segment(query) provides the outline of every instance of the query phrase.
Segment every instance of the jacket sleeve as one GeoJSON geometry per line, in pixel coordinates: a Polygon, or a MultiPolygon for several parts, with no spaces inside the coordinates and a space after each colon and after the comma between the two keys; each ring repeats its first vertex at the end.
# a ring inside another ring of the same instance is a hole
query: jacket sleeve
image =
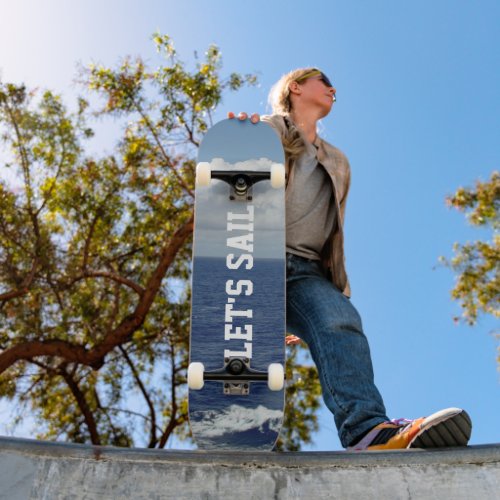
{"type": "Polygon", "coordinates": [[[342,154],[342,159],[344,163],[345,167],[344,191],[342,197],[339,201],[340,209],[340,216],[342,224],[344,226],[345,213],[347,198],[349,193],[351,180],[351,171],[349,162],[346,156],[342,154]]]}
{"type": "MultiPolygon", "coordinates": [[[[344,194],[340,202],[340,217],[342,222],[342,226],[345,227],[345,214],[347,199],[349,193],[351,180],[351,171],[349,162],[346,156],[343,155],[346,167],[346,171],[345,188],[344,194]]],[[[346,286],[343,292],[349,299],[352,293],[348,276],[346,286]]],[[[344,252],[344,269],[346,266],[346,258],[344,252]]]]}

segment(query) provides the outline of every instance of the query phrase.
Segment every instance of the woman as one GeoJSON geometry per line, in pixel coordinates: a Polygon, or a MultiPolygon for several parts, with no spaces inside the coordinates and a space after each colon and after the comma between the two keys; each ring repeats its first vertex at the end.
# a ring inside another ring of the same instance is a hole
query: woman
{"type": "MultiPolygon", "coordinates": [[[[287,312],[287,330],[293,334],[287,338],[287,343],[296,343],[303,339],[308,345],[317,367],[326,405],[333,412],[341,443],[346,449],[367,450],[466,445],[470,436],[471,422],[467,412],[457,408],[443,410],[428,417],[414,420],[389,420],[381,396],[374,383],[372,364],[368,343],[362,328],[361,318],[349,299],[350,289],[344,262],[343,227],[346,202],[350,183],[350,167],[345,154],[317,136],[317,122],[329,114],[336,99],[336,90],[326,75],[317,68],[301,68],[284,75],[273,88],[270,95],[274,114],[261,118],[277,130],[281,136],[286,156],[287,185],[286,190],[287,312]]],[[[255,114],[249,118],[254,124],[261,119],[255,114]]],[[[246,113],[240,113],[239,119],[247,119],[246,113]]],[[[234,118],[234,113],[229,113],[228,118],[234,118]]]]}

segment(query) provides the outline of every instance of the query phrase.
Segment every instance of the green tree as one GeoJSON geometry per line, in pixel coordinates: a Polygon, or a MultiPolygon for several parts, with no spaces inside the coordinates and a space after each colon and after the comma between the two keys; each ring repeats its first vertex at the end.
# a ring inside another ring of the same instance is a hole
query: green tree
{"type": "MultiPolygon", "coordinates": [[[[75,111],[69,111],[60,97],[49,91],[40,95],[20,85],[0,84],[1,177],[0,182],[0,396],[16,402],[20,409],[17,420],[22,421],[28,409],[39,424],[38,438],[123,446],[164,447],[174,433],[181,439],[188,438],[186,375],[189,329],[189,278],[191,250],[194,168],[197,147],[226,91],[235,91],[256,81],[254,76],[234,73],[225,78],[221,77],[221,54],[213,45],[191,71],[181,62],[169,37],[158,33],[152,38],[164,61],[156,70],[149,70],[141,59],[126,58],[116,69],[95,65],[82,71],[81,82],[100,98],[100,109],[92,110],[87,100],[79,98],[75,111]],[[95,134],[89,124],[95,115],[104,119],[117,119],[124,131],[112,154],[98,158],[87,153],[89,139],[95,134]]],[[[297,374],[288,388],[294,419],[288,418],[280,448],[297,450],[317,426],[318,384],[310,379],[310,368],[297,362],[298,349],[292,354],[288,368],[297,374]]]]}
{"type": "Polygon", "coordinates": [[[464,212],[470,224],[491,230],[491,240],[470,242],[464,244],[456,243],[454,247],[455,256],[450,260],[442,259],[446,264],[453,269],[457,276],[456,283],[451,293],[453,299],[459,301],[462,309],[462,319],[470,325],[475,324],[480,313],[490,314],[497,318],[500,316],[500,175],[496,170],[486,182],[477,181],[474,188],[459,188],[454,195],[448,197],[447,202],[450,206],[464,212]]]}

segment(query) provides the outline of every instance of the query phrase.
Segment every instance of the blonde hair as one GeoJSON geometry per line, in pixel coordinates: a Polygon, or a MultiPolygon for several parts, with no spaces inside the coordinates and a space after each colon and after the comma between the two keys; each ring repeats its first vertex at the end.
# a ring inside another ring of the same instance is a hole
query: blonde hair
{"type": "Polygon", "coordinates": [[[295,81],[301,80],[307,74],[317,70],[317,68],[311,67],[306,67],[293,70],[283,76],[273,85],[269,94],[268,101],[272,109],[273,114],[283,115],[287,124],[287,131],[282,138],[283,145],[286,153],[288,167],[291,168],[297,158],[301,156],[305,149],[305,145],[304,140],[300,132],[293,122],[288,118],[292,109],[292,103],[290,97],[290,84],[295,81]]]}
{"type": "Polygon", "coordinates": [[[271,89],[268,100],[274,114],[288,115],[291,111],[292,105],[290,97],[290,84],[294,81],[298,81],[308,74],[318,70],[313,67],[309,67],[303,68],[296,69],[284,75],[275,83],[271,89]]]}

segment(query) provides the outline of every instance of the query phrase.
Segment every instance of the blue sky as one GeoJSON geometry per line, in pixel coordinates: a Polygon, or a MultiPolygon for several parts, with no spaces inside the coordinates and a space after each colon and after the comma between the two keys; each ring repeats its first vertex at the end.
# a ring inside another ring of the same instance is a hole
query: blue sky
{"type": "MultiPolygon", "coordinates": [[[[213,42],[221,48],[225,71],[256,72],[261,85],[227,97],[216,117],[223,118],[228,110],[266,113],[268,88],[284,73],[299,66],[317,65],[326,72],[337,88],[337,105],[321,126],[321,136],[347,153],[352,167],[352,185],[346,216],[347,264],[353,290],[353,303],[361,313],[372,351],[376,380],[391,417],[419,417],[448,406],[466,407],[474,421],[472,444],[499,442],[500,380],[496,362],[497,344],[491,333],[498,326],[492,318],[482,318],[474,328],[454,324],[451,318],[461,312],[448,296],[455,279],[450,271],[438,266],[439,255],[452,256],[452,244],[487,236],[485,232],[467,226],[463,215],[448,210],[444,198],[462,185],[472,185],[477,178],[485,180],[500,164],[500,37],[500,3],[496,1],[424,0],[417,3],[381,0],[285,2],[281,0],[242,2],[224,0],[204,1],[85,1],[30,0],[3,5],[0,20],[0,73],[4,81],[24,82],[31,87],[48,87],[71,97],[80,91],[74,84],[77,62],[113,64],[125,54],[140,55],[154,64],[157,58],[150,37],[156,29],[171,36],[183,61],[190,62],[213,42]]],[[[332,418],[325,409],[321,412],[321,430],[309,450],[340,450],[332,418]]],[[[98,146],[103,151],[112,149],[111,135],[102,129],[98,146]]]]}

